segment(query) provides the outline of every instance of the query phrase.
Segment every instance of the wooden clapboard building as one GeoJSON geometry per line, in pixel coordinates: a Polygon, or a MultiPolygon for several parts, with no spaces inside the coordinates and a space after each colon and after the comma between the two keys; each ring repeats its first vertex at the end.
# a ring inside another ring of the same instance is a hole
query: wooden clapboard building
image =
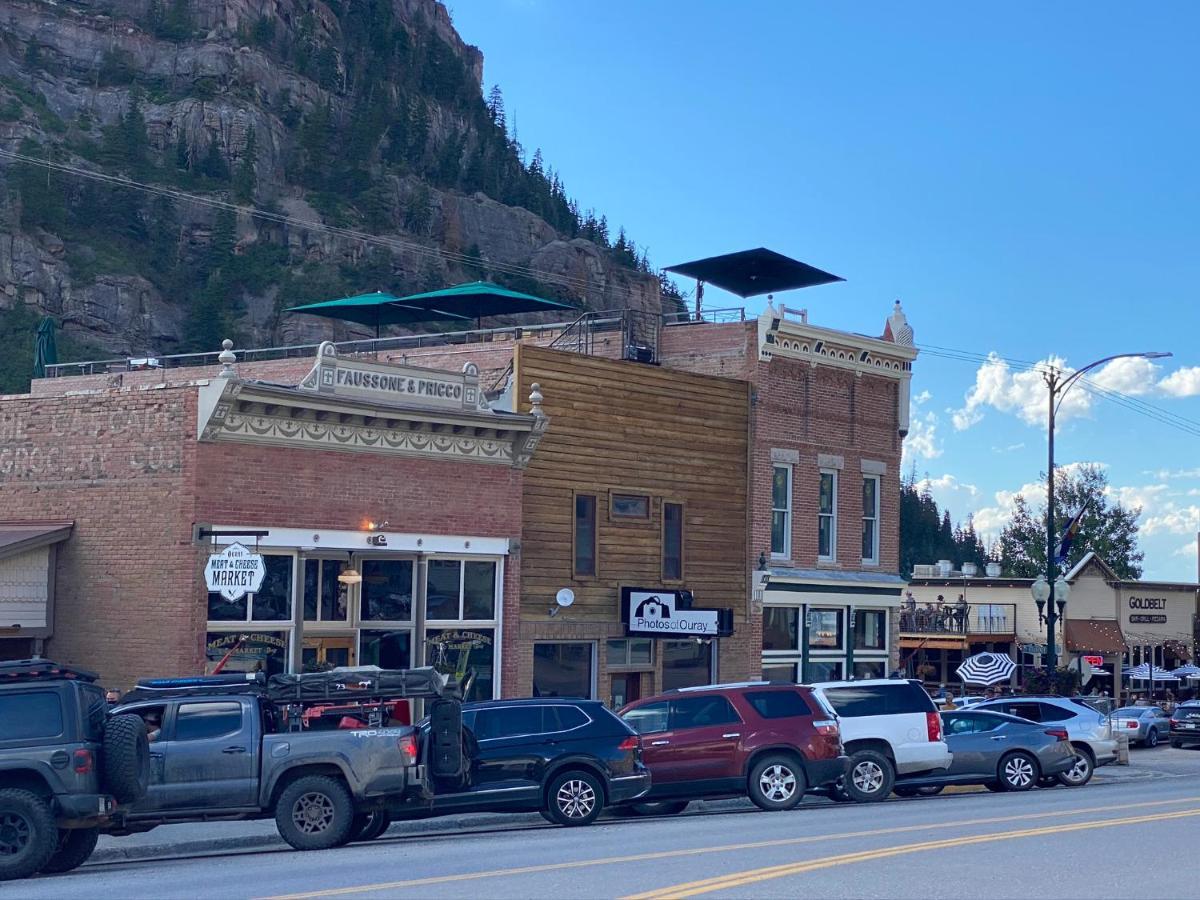
{"type": "Polygon", "coordinates": [[[506,634],[514,673],[507,690],[517,695],[595,696],[616,706],[663,689],[759,676],[758,637],[748,628],[748,534],[749,384],[744,381],[690,373],[643,364],[521,345],[516,351],[512,389],[516,398],[543,393],[546,413],[553,422],[524,477],[519,635],[506,634]]]}

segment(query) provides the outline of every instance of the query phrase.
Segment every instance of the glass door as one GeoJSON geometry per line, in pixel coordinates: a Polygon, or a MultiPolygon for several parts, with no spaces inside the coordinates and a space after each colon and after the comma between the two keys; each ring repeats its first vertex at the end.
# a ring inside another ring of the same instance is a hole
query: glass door
{"type": "Polygon", "coordinates": [[[355,637],[351,635],[306,635],[303,640],[302,655],[302,670],[308,672],[356,665],[355,637]]]}

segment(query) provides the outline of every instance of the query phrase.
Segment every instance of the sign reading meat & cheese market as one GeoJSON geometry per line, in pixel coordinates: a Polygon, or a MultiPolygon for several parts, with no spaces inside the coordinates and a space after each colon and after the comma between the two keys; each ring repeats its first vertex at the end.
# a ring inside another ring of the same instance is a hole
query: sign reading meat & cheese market
{"type": "Polygon", "coordinates": [[[243,545],[235,542],[219,553],[210,555],[205,568],[205,576],[207,588],[210,593],[217,593],[231,601],[242,598],[248,593],[257,593],[261,588],[265,573],[265,566],[261,555],[251,551],[243,545]]]}

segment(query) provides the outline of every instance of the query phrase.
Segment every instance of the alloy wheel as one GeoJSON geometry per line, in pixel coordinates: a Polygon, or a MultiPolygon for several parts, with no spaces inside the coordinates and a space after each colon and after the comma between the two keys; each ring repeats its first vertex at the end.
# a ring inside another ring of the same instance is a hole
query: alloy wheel
{"type": "Polygon", "coordinates": [[[1063,777],[1072,784],[1081,783],[1089,775],[1090,767],[1090,763],[1087,758],[1080,753],[1077,753],[1073,767],[1065,773],[1063,773],[1063,777]]]}
{"type": "Polygon", "coordinates": [[[1157,746],[1158,742],[1158,730],[1151,728],[1148,734],[1147,741],[1147,745],[1152,748],[1157,746]]]}
{"type": "Polygon", "coordinates": [[[1022,788],[1031,786],[1034,779],[1033,767],[1027,759],[1018,756],[1009,759],[1005,764],[1004,773],[1006,781],[1014,787],[1022,788]]]}
{"type": "Polygon", "coordinates": [[[7,813],[0,817],[0,857],[18,855],[28,846],[32,838],[30,823],[22,816],[15,813],[7,813]]]}
{"type": "Polygon", "coordinates": [[[572,779],[563,783],[556,794],[556,802],[559,809],[565,817],[573,819],[582,819],[590,815],[596,803],[596,795],[591,785],[582,780],[572,779]]]}
{"type": "Polygon", "coordinates": [[[298,830],[305,834],[319,834],[329,828],[335,818],[335,811],[333,801],[323,793],[315,792],[309,792],[298,797],[292,809],[292,820],[298,830]]]}
{"type": "Polygon", "coordinates": [[[768,767],[761,773],[759,781],[759,788],[764,797],[773,802],[785,802],[792,797],[796,789],[796,777],[787,767],[777,764],[768,767]]]}
{"type": "Polygon", "coordinates": [[[884,774],[881,768],[874,762],[870,760],[864,760],[854,767],[851,776],[855,787],[864,794],[872,794],[880,790],[884,782],[884,774]]]}

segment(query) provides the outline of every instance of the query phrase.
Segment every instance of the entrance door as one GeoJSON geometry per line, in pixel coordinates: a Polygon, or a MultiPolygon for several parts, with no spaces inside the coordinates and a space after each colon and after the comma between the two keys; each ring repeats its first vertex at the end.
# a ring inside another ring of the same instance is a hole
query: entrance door
{"type": "Polygon", "coordinates": [[[616,673],[611,675],[610,705],[612,709],[617,710],[634,701],[641,698],[641,673],[616,673]]]}
{"type": "Polygon", "coordinates": [[[351,635],[306,635],[303,640],[302,655],[302,668],[306,671],[312,671],[319,668],[342,667],[356,665],[356,638],[351,635]]]}

